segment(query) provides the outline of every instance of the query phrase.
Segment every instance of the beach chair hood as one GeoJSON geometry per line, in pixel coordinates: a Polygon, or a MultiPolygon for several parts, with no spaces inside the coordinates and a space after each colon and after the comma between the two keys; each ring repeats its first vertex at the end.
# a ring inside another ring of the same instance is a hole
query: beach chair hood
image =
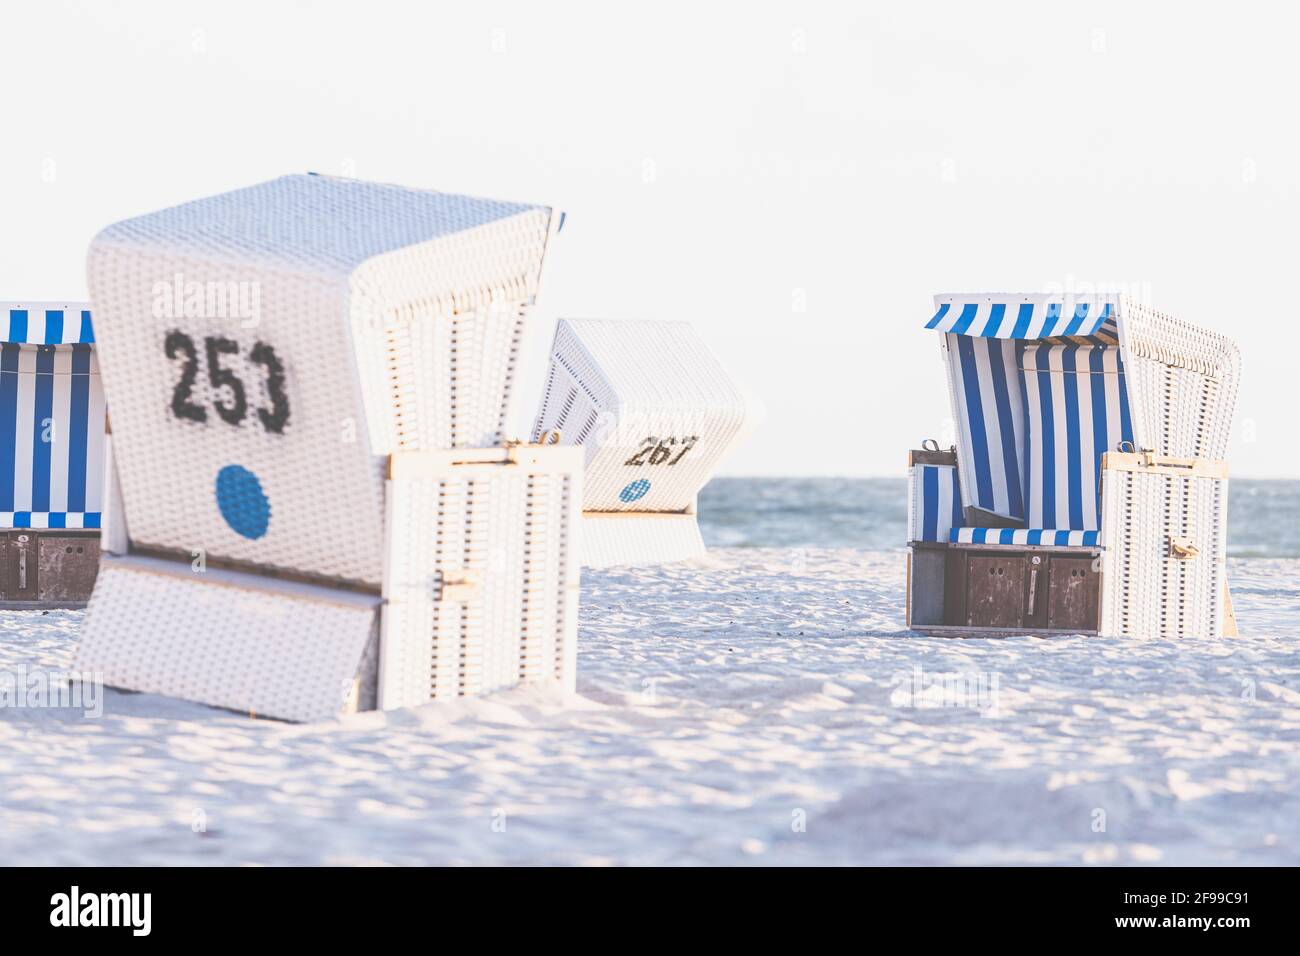
{"type": "Polygon", "coordinates": [[[1194,458],[1225,457],[1240,366],[1236,346],[1225,337],[1178,320],[1118,293],[1077,296],[1011,293],[939,294],[925,327],[941,333],[955,426],[962,505],[1030,528],[1096,531],[1101,455],[1125,443],[1160,454],[1194,458]]]}

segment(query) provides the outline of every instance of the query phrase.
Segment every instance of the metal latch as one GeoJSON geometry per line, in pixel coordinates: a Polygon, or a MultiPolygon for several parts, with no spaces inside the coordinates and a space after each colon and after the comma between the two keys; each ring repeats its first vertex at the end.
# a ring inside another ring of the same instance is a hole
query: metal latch
{"type": "Polygon", "coordinates": [[[1189,560],[1199,555],[1200,551],[1200,547],[1187,538],[1175,537],[1171,536],[1169,540],[1170,550],[1171,557],[1181,560],[1189,560]]]}
{"type": "Polygon", "coordinates": [[[23,590],[27,589],[27,551],[26,544],[29,539],[29,535],[23,534],[16,537],[20,545],[18,556],[18,589],[23,590]]]}
{"type": "Polygon", "coordinates": [[[1031,570],[1029,590],[1027,615],[1033,616],[1035,612],[1036,597],[1039,567],[1041,563],[1041,556],[1034,555],[1031,559],[1032,566],[1031,570]]]}
{"type": "Polygon", "coordinates": [[[461,569],[442,572],[439,584],[439,592],[434,600],[442,602],[466,602],[472,599],[477,593],[481,584],[481,578],[477,572],[461,569]]]}

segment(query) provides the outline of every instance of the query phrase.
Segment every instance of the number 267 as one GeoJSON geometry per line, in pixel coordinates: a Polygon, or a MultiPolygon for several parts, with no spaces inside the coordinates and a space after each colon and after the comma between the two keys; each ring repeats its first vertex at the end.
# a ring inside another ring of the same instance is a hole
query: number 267
{"type": "Polygon", "coordinates": [[[694,447],[698,440],[698,436],[684,437],[680,439],[673,437],[658,438],[653,435],[644,439],[638,451],[623,464],[638,467],[646,465],[676,465],[694,447]]]}

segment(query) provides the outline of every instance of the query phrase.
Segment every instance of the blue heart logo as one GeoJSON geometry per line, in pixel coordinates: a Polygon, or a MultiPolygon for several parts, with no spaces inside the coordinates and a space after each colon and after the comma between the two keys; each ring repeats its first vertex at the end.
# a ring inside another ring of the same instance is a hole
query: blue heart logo
{"type": "Polygon", "coordinates": [[[622,489],[619,495],[619,499],[625,503],[629,503],[637,501],[644,497],[649,492],[651,485],[647,479],[642,478],[635,480],[622,489]]]}
{"type": "Polygon", "coordinates": [[[269,502],[256,475],[240,465],[226,465],[217,474],[215,491],[217,503],[222,517],[235,532],[246,538],[257,539],[263,536],[267,530],[271,511],[269,502]]]}

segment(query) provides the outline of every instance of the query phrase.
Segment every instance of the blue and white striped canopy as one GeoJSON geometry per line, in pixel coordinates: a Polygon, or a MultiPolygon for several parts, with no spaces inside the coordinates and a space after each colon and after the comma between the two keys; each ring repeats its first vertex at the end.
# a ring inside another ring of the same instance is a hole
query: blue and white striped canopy
{"type": "Polygon", "coordinates": [[[0,303],[0,343],[49,345],[92,344],[94,340],[90,311],[81,306],[46,303],[0,303]]]}
{"type": "Polygon", "coordinates": [[[1068,297],[1046,294],[947,294],[935,296],[936,312],[926,325],[927,329],[972,337],[1022,340],[1053,338],[1080,338],[1103,344],[1115,344],[1118,332],[1115,317],[1118,310],[1118,297],[1113,295],[1068,297]]]}

